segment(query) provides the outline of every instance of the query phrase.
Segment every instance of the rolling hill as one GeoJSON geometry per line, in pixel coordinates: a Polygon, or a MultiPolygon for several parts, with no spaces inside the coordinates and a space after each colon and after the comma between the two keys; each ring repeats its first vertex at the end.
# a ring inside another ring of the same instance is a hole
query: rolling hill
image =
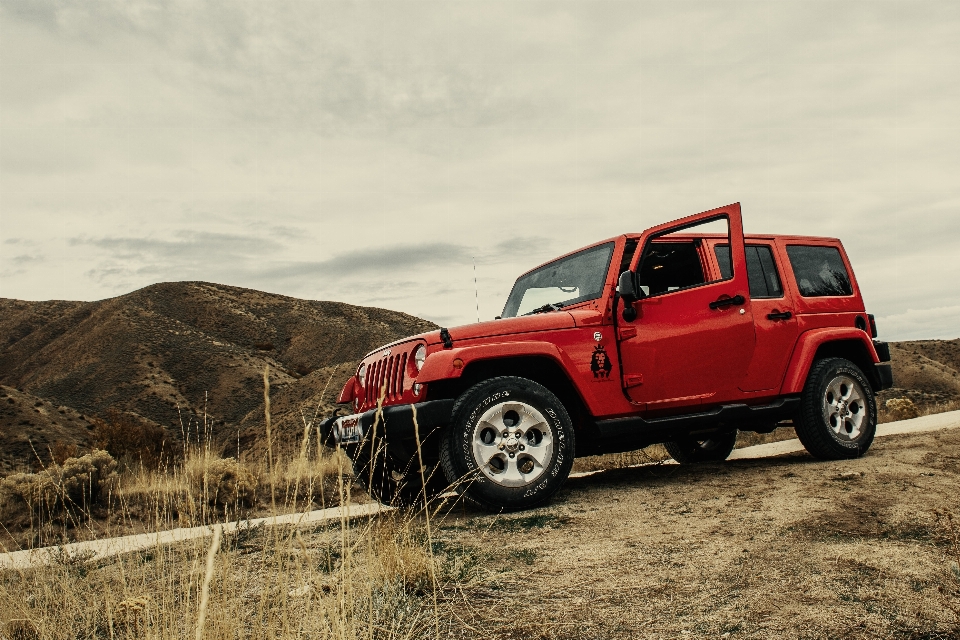
{"type": "MultiPolygon", "coordinates": [[[[67,406],[87,416],[104,416],[112,409],[167,428],[173,439],[202,423],[220,446],[232,442],[234,455],[239,432],[263,420],[263,369],[269,365],[276,423],[282,428],[291,403],[284,398],[311,399],[328,405],[361,356],[379,345],[436,327],[432,323],[398,312],[334,302],[310,301],[234,287],[200,282],[159,283],[122,296],[95,302],[34,302],[0,299],[0,384],[58,406],[67,406]]],[[[11,429],[4,418],[4,434],[11,429]]]]}

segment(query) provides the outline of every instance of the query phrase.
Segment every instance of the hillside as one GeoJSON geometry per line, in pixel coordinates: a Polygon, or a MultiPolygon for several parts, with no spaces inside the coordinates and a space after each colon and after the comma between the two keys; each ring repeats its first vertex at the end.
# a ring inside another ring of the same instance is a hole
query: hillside
{"type": "Polygon", "coordinates": [[[953,407],[960,401],[960,339],[953,340],[928,340],[891,343],[891,355],[893,366],[895,388],[881,393],[882,400],[898,397],[908,397],[922,410],[933,411],[939,409],[953,407]]]}
{"type": "Polygon", "coordinates": [[[27,467],[39,457],[46,460],[54,449],[62,447],[64,453],[71,452],[73,447],[88,447],[94,425],[89,418],[66,406],[57,406],[49,401],[10,387],[0,386],[0,462],[0,475],[17,470],[18,466],[27,467]]]}
{"type": "MultiPolygon", "coordinates": [[[[39,456],[46,459],[54,444],[85,446],[90,440],[91,420],[125,413],[134,423],[161,425],[175,441],[205,422],[219,451],[229,456],[262,454],[264,366],[270,366],[272,413],[279,447],[297,446],[307,422],[332,410],[335,396],[361,356],[376,347],[399,338],[435,328],[430,322],[401,313],[334,302],[310,301],[229,286],[198,282],[160,283],[116,298],[95,302],[39,301],[0,300],[0,385],[5,385],[4,409],[0,413],[0,469],[34,464],[39,456]]],[[[889,398],[908,397],[924,412],[953,407],[960,401],[960,340],[946,341],[914,341],[891,344],[896,388],[880,394],[881,407],[889,398]]]]}
{"type": "Polygon", "coordinates": [[[160,283],[119,297],[95,302],[34,302],[0,299],[0,384],[92,416],[105,416],[109,410],[125,412],[169,429],[173,438],[205,418],[218,444],[233,442],[235,454],[238,431],[256,421],[252,414],[262,410],[263,368],[269,364],[278,420],[283,425],[284,397],[296,385],[295,398],[312,398],[328,385],[327,404],[364,353],[385,343],[434,328],[432,323],[402,313],[335,302],[310,301],[234,287],[200,282],[160,283]]]}

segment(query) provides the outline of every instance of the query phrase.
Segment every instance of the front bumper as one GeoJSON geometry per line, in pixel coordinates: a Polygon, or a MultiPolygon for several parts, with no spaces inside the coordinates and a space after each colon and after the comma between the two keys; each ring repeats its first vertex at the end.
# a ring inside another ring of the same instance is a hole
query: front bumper
{"type": "Polygon", "coordinates": [[[319,427],[321,442],[328,447],[336,447],[341,444],[345,447],[350,447],[371,434],[376,423],[376,435],[384,437],[390,456],[399,459],[411,459],[417,452],[417,433],[419,433],[422,448],[425,442],[435,439],[440,429],[448,424],[450,420],[454,401],[450,399],[442,399],[413,404],[394,405],[382,408],[380,419],[377,420],[378,409],[374,409],[351,416],[334,416],[322,422],[319,427]],[[341,443],[337,441],[341,431],[354,432],[355,437],[346,442],[341,443]],[[414,422],[414,407],[416,411],[416,426],[414,422]],[[337,429],[344,426],[351,427],[347,429],[337,429]],[[356,427],[352,426],[355,419],[356,427]]]}

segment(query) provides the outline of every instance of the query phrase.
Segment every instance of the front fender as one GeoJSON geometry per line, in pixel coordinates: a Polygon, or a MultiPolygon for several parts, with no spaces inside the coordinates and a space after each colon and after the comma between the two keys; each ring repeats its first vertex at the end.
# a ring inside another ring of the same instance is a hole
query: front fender
{"type": "Polygon", "coordinates": [[[539,341],[516,341],[447,349],[430,354],[417,378],[417,382],[424,383],[459,378],[466,367],[472,362],[517,356],[544,356],[555,360],[559,366],[566,370],[567,368],[563,355],[558,347],[551,343],[539,341]],[[460,360],[459,366],[454,366],[454,360],[460,360]]]}
{"type": "Polygon", "coordinates": [[[357,397],[355,385],[356,378],[353,376],[349,378],[340,392],[337,402],[339,404],[343,404],[351,402],[357,397]]]}
{"type": "Polygon", "coordinates": [[[858,341],[862,344],[871,358],[874,364],[880,361],[871,338],[862,330],[852,327],[848,328],[836,328],[814,329],[801,334],[788,367],[781,394],[801,393],[817,350],[823,345],[830,342],[847,341],[858,341]]]}

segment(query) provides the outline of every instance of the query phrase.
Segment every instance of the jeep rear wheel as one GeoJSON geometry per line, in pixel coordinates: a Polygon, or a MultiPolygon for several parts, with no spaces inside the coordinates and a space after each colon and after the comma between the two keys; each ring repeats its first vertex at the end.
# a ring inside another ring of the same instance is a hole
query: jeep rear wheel
{"type": "Polygon", "coordinates": [[[554,394],[538,383],[520,377],[498,377],[477,384],[466,391],[454,404],[452,420],[441,448],[441,464],[448,480],[465,497],[485,509],[510,511],[530,508],[544,503],[556,493],[569,474],[574,459],[574,433],[571,420],[564,406],[554,394]]]}
{"type": "Polygon", "coordinates": [[[726,460],[735,447],[737,435],[737,430],[726,433],[715,434],[706,439],[700,439],[688,438],[664,443],[666,450],[677,463],[684,464],[707,462],[718,462],[726,460]]]}
{"type": "Polygon", "coordinates": [[[797,436],[814,457],[831,460],[857,458],[863,455],[869,448],[875,435],[877,411],[873,391],[863,372],[853,362],[840,358],[828,358],[815,362],[810,371],[801,396],[801,415],[796,427],[797,436]]]}

